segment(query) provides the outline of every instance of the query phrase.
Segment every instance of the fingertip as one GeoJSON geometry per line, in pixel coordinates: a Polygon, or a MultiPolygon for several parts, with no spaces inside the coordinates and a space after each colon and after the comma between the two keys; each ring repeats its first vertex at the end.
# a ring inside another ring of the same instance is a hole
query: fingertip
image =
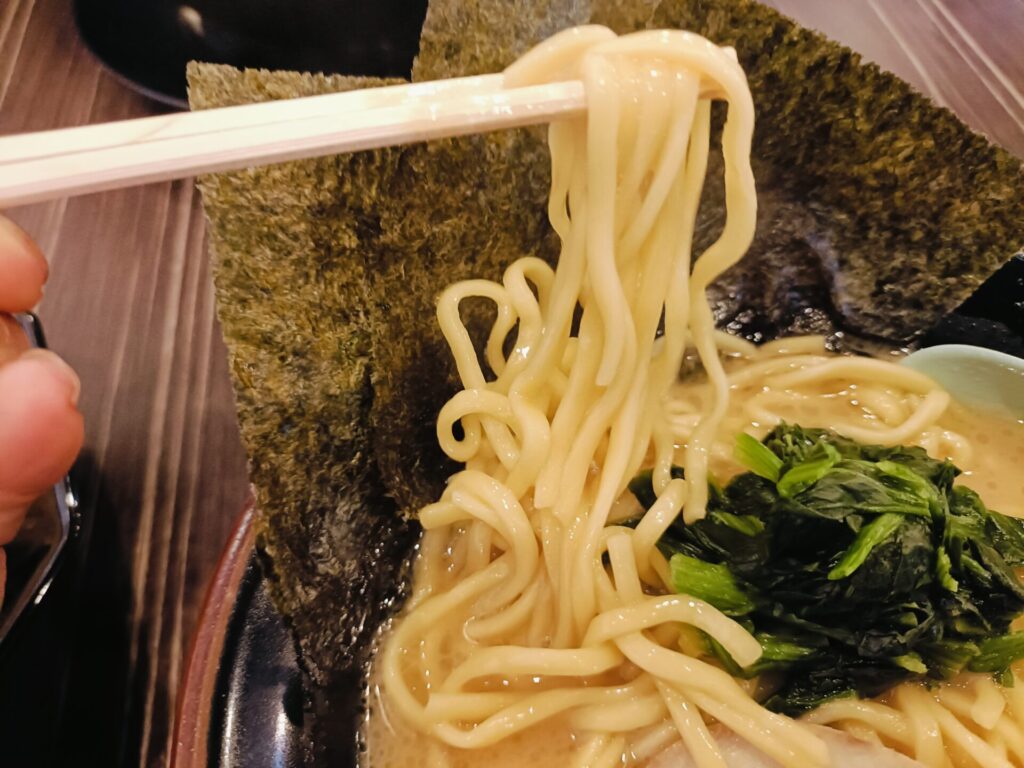
{"type": "Polygon", "coordinates": [[[47,369],[47,376],[60,383],[66,392],[68,400],[73,407],[77,406],[81,388],[80,380],[75,370],[58,355],[49,349],[31,349],[20,355],[19,362],[23,363],[28,362],[40,364],[47,369]]]}
{"type": "Polygon", "coordinates": [[[0,545],[13,540],[24,519],[28,506],[67,473],[78,454],[84,441],[84,419],[75,406],[78,394],[78,377],[51,352],[33,351],[0,368],[0,545]]]}
{"type": "Polygon", "coordinates": [[[40,354],[28,353],[0,369],[0,497],[22,495],[33,497],[58,480],[67,472],[81,448],[84,438],[84,420],[76,405],[78,390],[77,377],[52,353],[40,354]]]}
{"type": "Polygon", "coordinates": [[[0,311],[14,312],[25,311],[36,305],[42,297],[43,286],[48,277],[48,264],[43,254],[31,238],[19,227],[10,220],[0,216],[0,273],[5,277],[0,283],[0,311]]]}

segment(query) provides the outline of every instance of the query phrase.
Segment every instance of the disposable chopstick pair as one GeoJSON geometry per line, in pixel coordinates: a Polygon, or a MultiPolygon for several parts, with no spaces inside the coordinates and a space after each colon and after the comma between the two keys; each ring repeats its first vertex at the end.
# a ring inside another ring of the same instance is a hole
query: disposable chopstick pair
{"type": "Polygon", "coordinates": [[[362,150],[541,123],[586,109],[582,83],[573,81],[506,89],[501,73],[431,82],[401,85],[101,124],[0,138],[0,208],[121,187],[316,156],[362,150]]]}

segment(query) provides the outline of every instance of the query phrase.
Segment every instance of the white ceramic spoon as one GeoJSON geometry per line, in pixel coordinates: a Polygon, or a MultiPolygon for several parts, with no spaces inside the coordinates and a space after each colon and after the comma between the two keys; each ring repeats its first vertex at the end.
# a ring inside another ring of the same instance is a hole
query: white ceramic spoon
{"type": "Polygon", "coordinates": [[[905,358],[901,363],[930,377],[949,392],[952,397],[964,405],[978,409],[999,412],[1017,420],[1024,420],[1024,359],[988,349],[969,345],[951,344],[930,347],[916,351],[905,358]]]}

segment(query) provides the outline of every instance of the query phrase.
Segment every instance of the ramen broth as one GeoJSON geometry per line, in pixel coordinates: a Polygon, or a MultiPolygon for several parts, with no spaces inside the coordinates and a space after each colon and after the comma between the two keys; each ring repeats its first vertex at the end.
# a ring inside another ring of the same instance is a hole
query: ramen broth
{"type": "MultiPolygon", "coordinates": [[[[797,391],[778,391],[758,381],[748,385],[734,386],[728,414],[722,425],[711,466],[717,478],[727,479],[742,469],[732,460],[731,449],[734,436],[743,430],[762,439],[777,423],[759,418],[758,405],[769,403],[773,413],[789,423],[806,427],[829,428],[854,420],[868,427],[905,419],[908,411],[917,405],[911,397],[901,396],[885,388],[865,390],[865,385],[834,382],[806,386],[797,391]]],[[[1002,413],[969,408],[953,401],[935,426],[907,443],[923,446],[933,458],[950,458],[962,471],[956,482],[975,490],[990,508],[1011,516],[1024,518],[1024,476],[1019,471],[1024,465],[1024,421],[1011,419],[1002,413]]],[[[698,395],[703,385],[699,383],[680,382],[673,393],[677,402],[698,395]]]]}
{"type": "MultiPolygon", "coordinates": [[[[718,434],[710,467],[713,476],[724,481],[741,470],[730,454],[735,434],[745,430],[761,439],[775,424],[777,418],[807,427],[830,428],[852,420],[869,428],[904,419],[907,412],[916,406],[913,397],[865,384],[830,382],[806,385],[798,390],[775,389],[756,378],[747,383],[739,376],[740,383],[732,385],[729,409],[718,434]],[[770,408],[771,421],[764,420],[770,408]]],[[[410,768],[435,764],[456,768],[501,768],[526,765],[532,768],[561,768],[570,764],[580,745],[569,715],[553,717],[484,749],[461,750],[423,736],[403,722],[390,706],[377,676],[373,674],[369,688],[369,706],[364,731],[367,754],[363,757],[368,768],[410,768]]],[[[980,494],[988,506],[1010,515],[1024,518],[1024,483],[1018,469],[1024,465],[1024,424],[1001,415],[968,409],[954,401],[935,425],[910,442],[925,447],[934,458],[951,458],[963,471],[957,480],[980,494]]],[[[671,417],[684,435],[689,412],[700,410],[701,402],[708,396],[706,383],[700,378],[677,383],[672,393],[671,417]]],[[[538,677],[529,679],[487,680],[475,683],[479,692],[529,688],[537,691],[564,681],[538,677]]],[[[638,761],[633,755],[623,755],[623,765],[640,764],[678,736],[671,728],[648,729],[648,754],[638,761]]],[[[589,682],[602,685],[629,681],[629,665],[624,669],[589,682]]],[[[628,492],[613,517],[626,517],[639,511],[628,492]]],[[[750,361],[735,359],[726,366],[731,375],[744,369],[750,361]]]]}

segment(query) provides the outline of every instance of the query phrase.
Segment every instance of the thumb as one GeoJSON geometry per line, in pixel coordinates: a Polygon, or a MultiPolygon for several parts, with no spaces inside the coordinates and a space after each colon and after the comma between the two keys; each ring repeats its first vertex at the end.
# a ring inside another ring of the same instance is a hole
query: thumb
{"type": "Polygon", "coordinates": [[[73,371],[52,352],[34,349],[0,368],[0,546],[13,539],[22,522],[29,504],[68,471],[82,445],[84,429],[82,415],[76,410],[80,382],[73,371]]]}

